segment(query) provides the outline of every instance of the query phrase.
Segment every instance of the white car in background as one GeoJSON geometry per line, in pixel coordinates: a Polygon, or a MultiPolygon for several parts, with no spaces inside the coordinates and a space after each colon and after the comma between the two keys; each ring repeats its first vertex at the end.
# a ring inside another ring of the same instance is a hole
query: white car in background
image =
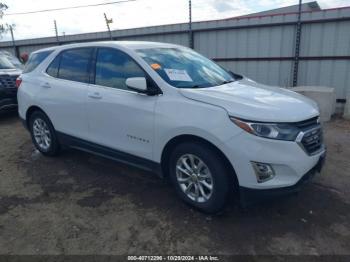
{"type": "Polygon", "coordinates": [[[178,194],[184,201],[205,212],[217,212],[223,209],[231,192],[235,192],[242,203],[249,203],[257,198],[295,191],[321,169],[325,153],[318,109],[315,103],[303,96],[284,89],[262,85],[229,72],[208,59],[188,48],[171,44],[144,42],[97,42],[61,46],[37,51],[32,54],[24,71],[19,80],[18,102],[20,115],[31,134],[35,147],[45,155],[52,156],[57,154],[63,145],[97,154],[155,172],[171,180],[178,194]]]}

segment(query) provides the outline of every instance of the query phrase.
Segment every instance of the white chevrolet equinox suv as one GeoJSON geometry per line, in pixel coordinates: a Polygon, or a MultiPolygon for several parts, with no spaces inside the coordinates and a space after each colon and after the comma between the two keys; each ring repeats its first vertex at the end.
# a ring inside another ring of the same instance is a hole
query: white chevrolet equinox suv
{"type": "Polygon", "coordinates": [[[19,115],[30,132],[35,147],[45,156],[54,156],[63,148],[69,147],[93,153],[154,172],[170,179],[181,199],[204,212],[214,213],[223,210],[231,191],[244,205],[264,198],[296,191],[321,169],[325,154],[317,104],[305,97],[285,89],[263,85],[224,69],[219,65],[188,48],[172,44],[122,41],[118,42],[99,42],[67,45],[40,50],[32,53],[23,74],[17,79],[18,91],[19,115]]]}

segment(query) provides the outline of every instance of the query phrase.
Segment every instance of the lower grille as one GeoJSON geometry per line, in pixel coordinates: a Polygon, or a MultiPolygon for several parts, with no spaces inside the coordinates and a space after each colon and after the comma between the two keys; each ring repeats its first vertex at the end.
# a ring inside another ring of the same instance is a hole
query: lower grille
{"type": "Polygon", "coordinates": [[[305,150],[308,154],[313,154],[317,152],[322,149],[323,145],[323,136],[321,126],[319,126],[317,127],[304,132],[304,134],[301,140],[301,144],[305,150]]]}
{"type": "Polygon", "coordinates": [[[0,75],[0,88],[16,88],[16,78],[17,80],[18,75],[0,75]]]}

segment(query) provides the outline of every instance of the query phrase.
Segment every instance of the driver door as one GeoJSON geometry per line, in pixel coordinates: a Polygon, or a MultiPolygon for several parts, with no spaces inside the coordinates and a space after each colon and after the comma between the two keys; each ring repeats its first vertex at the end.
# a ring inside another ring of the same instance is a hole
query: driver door
{"type": "Polygon", "coordinates": [[[158,96],[150,96],[131,91],[125,84],[127,78],[132,77],[147,77],[142,68],[127,54],[117,49],[101,47],[97,49],[95,60],[95,78],[92,84],[88,88],[87,107],[90,141],[110,148],[115,150],[134,155],[151,160],[153,155],[152,148],[154,137],[154,111],[158,96]]]}

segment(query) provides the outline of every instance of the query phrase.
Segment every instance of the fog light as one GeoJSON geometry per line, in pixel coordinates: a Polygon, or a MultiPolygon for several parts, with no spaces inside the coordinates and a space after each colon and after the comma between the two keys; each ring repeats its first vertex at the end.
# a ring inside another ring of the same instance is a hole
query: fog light
{"type": "Polygon", "coordinates": [[[257,180],[258,183],[262,183],[267,181],[271,179],[275,176],[275,173],[271,165],[269,164],[256,162],[252,162],[253,167],[256,174],[257,180]]]}

